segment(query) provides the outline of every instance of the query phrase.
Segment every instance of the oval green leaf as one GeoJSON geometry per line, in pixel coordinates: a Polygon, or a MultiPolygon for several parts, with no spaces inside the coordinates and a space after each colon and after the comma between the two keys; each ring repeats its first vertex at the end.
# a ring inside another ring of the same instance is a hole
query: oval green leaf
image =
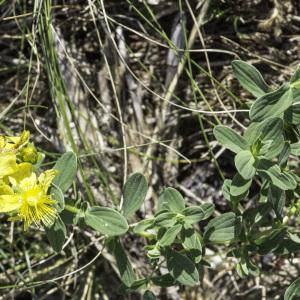
{"type": "Polygon", "coordinates": [[[65,205],[64,196],[64,195],[61,189],[57,186],[53,184],[52,185],[50,189],[50,194],[55,201],[56,201],[55,206],[57,210],[59,213],[63,211],[65,205]]]}
{"type": "Polygon", "coordinates": [[[284,300],[295,300],[298,299],[294,297],[300,297],[300,278],[299,278],[296,280],[289,286],[284,295],[284,300]]]}
{"type": "Polygon", "coordinates": [[[240,152],[235,156],[235,165],[240,175],[246,180],[253,178],[256,172],[256,168],[254,167],[255,161],[255,159],[252,154],[249,150],[244,150],[240,152]]]}
{"type": "Polygon", "coordinates": [[[238,172],[233,178],[233,179],[230,186],[230,195],[234,197],[245,195],[251,186],[252,180],[253,179],[247,179],[249,180],[244,179],[238,172]]]}
{"type": "Polygon", "coordinates": [[[205,229],[204,238],[212,242],[219,243],[229,242],[234,240],[237,239],[240,234],[241,230],[241,221],[234,213],[230,212],[229,213],[225,213],[222,215],[218,216],[210,221],[206,227],[205,229]]]}
{"type": "Polygon", "coordinates": [[[62,249],[66,236],[66,227],[60,217],[58,217],[50,227],[45,227],[45,230],[47,238],[55,252],[59,253],[62,249]]]}
{"type": "Polygon", "coordinates": [[[159,199],[161,203],[162,208],[168,209],[169,210],[175,213],[178,213],[185,209],[185,201],[181,194],[175,189],[171,187],[169,187],[165,189],[159,199]]]}
{"type": "Polygon", "coordinates": [[[293,104],[293,98],[292,89],[290,89],[289,85],[285,84],[275,91],[267,94],[257,99],[251,107],[250,112],[250,117],[251,121],[256,122],[260,122],[267,118],[279,116],[293,104]]]}
{"type": "Polygon", "coordinates": [[[284,190],[282,190],[279,188],[271,184],[268,191],[268,200],[271,204],[278,218],[280,218],[282,214],[286,199],[284,190]]]}
{"type": "Polygon", "coordinates": [[[182,228],[182,226],[181,224],[177,224],[172,227],[171,227],[167,230],[159,241],[160,246],[164,247],[167,246],[171,245],[174,241],[177,235],[178,235],[182,228]]]}
{"type": "Polygon", "coordinates": [[[163,212],[156,216],[155,219],[154,225],[156,226],[163,227],[169,227],[173,226],[176,222],[177,220],[175,219],[176,215],[176,213],[168,212],[163,212]]]}
{"type": "Polygon", "coordinates": [[[213,131],[214,135],[218,142],[226,148],[230,150],[235,153],[239,153],[238,152],[243,150],[247,150],[249,147],[246,140],[240,135],[230,128],[222,125],[219,125],[215,127],[213,131]]]}
{"type": "Polygon", "coordinates": [[[149,228],[151,228],[154,223],[154,219],[144,219],[137,223],[133,229],[133,232],[137,234],[139,234],[143,232],[149,228]]]}
{"type": "Polygon", "coordinates": [[[125,218],[117,211],[111,208],[94,206],[87,209],[85,213],[85,223],[89,226],[101,233],[110,236],[118,236],[123,234],[127,232],[128,228],[128,224],[125,218]]]}
{"type": "Polygon", "coordinates": [[[271,181],[273,185],[283,190],[292,190],[296,188],[297,184],[297,183],[292,175],[287,172],[281,170],[279,166],[268,160],[264,159],[263,159],[259,161],[258,168],[260,175],[269,181],[271,181]]]}
{"type": "Polygon", "coordinates": [[[176,251],[169,249],[166,256],[167,262],[167,267],[172,277],[178,282],[184,285],[190,286],[194,286],[198,284],[199,284],[199,275],[198,271],[196,267],[188,257],[176,251]]]}
{"type": "Polygon", "coordinates": [[[123,198],[123,204],[122,208],[123,214],[127,218],[133,215],[140,207],[145,199],[147,192],[148,187],[147,184],[146,178],[142,174],[138,173],[135,173],[130,176],[126,182],[124,187],[123,198]]]}
{"type": "Polygon", "coordinates": [[[191,206],[183,210],[182,213],[185,216],[184,221],[187,224],[193,224],[206,219],[211,216],[214,210],[214,204],[212,203],[205,203],[199,206],[191,206]]]}
{"type": "Polygon", "coordinates": [[[110,242],[109,247],[113,253],[113,256],[114,254],[116,260],[116,264],[120,274],[121,281],[128,287],[129,287],[135,282],[136,278],[136,276],[131,263],[119,239],[115,238],[111,241],[110,242]]]}
{"type": "Polygon", "coordinates": [[[199,263],[201,261],[202,257],[202,239],[195,229],[193,228],[184,228],[181,232],[181,236],[182,244],[185,250],[189,252],[189,257],[192,257],[195,263],[199,263]]]}
{"type": "Polygon", "coordinates": [[[63,154],[57,161],[54,167],[54,169],[58,171],[58,173],[54,179],[53,184],[57,186],[61,189],[62,193],[65,193],[72,184],[77,172],[77,158],[74,152],[70,151],[63,154]]]}
{"type": "Polygon", "coordinates": [[[242,86],[256,97],[260,97],[267,93],[271,91],[271,89],[265,82],[260,72],[253,66],[243,61],[239,60],[234,60],[232,63],[234,73],[236,77],[239,81],[242,86]]]}

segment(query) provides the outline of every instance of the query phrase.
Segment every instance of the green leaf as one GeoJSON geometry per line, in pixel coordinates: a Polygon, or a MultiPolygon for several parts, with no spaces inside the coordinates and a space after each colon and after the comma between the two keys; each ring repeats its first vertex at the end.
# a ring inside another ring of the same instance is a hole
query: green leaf
{"type": "Polygon", "coordinates": [[[295,72],[292,76],[290,80],[291,85],[292,84],[300,80],[300,65],[299,63],[295,72]]]}
{"type": "Polygon", "coordinates": [[[249,146],[254,144],[259,138],[260,137],[261,127],[262,123],[260,122],[251,122],[249,126],[246,129],[243,136],[245,140],[246,140],[249,146]]]}
{"type": "Polygon", "coordinates": [[[174,241],[177,235],[181,230],[182,229],[182,225],[180,224],[176,224],[175,226],[171,227],[167,230],[159,241],[159,244],[163,247],[171,245],[174,241]]]}
{"type": "Polygon", "coordinates": [[[157,245],[156,245],[150,249],[148,249],[147,254],[147,256],[151,259],[155,259],[155,260],[160,258],[161,257],[161,253],[160,251],[157,247],[157,245]]]}
{"type": "Polygon", "coordinates": [[[59,186],[52,184],[52,185],[50,189],[50,194],[55,201],[56,201],[55,205],[57,210],[59,213],[63,211],[65,206],[64,195],[62,191],[59,186]]]}
{"type": "Polygon", "coordinates": [[[259,174],[265,178],[273,183],[273,185],[283,190],[292,190],[296,188],[297,184],[295,180],[292,175],[287,172],[281,171],[280,167],[278,165],[274,164],[270,161],[263,159],[261,160],[260,160],[257,168],[259,172],[259,174]]]}
{"type": "Polygon", "coordinates": [[[283,129],[283,122],[281,118],[276,117],[274,118],[270,118],[261,123],[261,132],[259,137],[261,141],[265,142],[269,142],[265,152],[262,148],[260,154],[264,155],[266,158],[271,159],[277,156],[282,150],[284,146],[283,129]]]}
{"type": "Polygon", "coordinates": [[[234,197],[245,195],[248,191],[251,186],[252,180],[252,179],[247,180],[242,177],[238,172],[233,178],[230,188],[230,195],[234,197]]]}
{"type": "Polygon", "coordinates": [[[238,152],[243,150],[247,150],[249,147],[246,140],[240,135],[230,128],[222,125],[219,125],[214,128],[213,133],[214,131],[214,135],[218,142],[226,148],[230,150],[235,153],[239,153],[238,152]]]}
{"type": "Polygon", "coordinates": [[[298,278],[289,286],[284,295],[284,300],[295,300],[298,299],[294,297],[300,297],[300,278],[298,278]]]}
{"type": "Polygon", "coordinates": [[[211,216],[214,211],[214,204],[212,203],[205,203],[199,206],[191,206],[183,210],[182,213],[185,217],[184,220],[186,224],[193,224],[206,219],[211,216]]]}
{"type": "Polygon", "coordinates": [[[258,70],[253,66],[243,61],[239,60],[234,60],[232,63],[234,73],[236,77],[239,81],[242,86],[256,97],[260,97],[267,93],[271,91],[271,89],[265,82],[262,76],[258,70]]]}
{"type": "MultiPolygon", "coordinates": [[[[225,179],[222,187],[222,191],[225,198],[225,199],[229,201],[232,206],[233,209],[236,210],[239,204],[240,200],[244,199],[247,195],[248,194],[248,190],[247,189],[244,193],[237,196],[234,196],[230,194],[231,184],[232,186],[232,180],[226,179],[225,179]]],[[[238,176],[241,178],[242,178],[240,175],[238,176]]]]}
{"type": "Polygon", "coordinates": [[[139,291],[144,290],[147,288],[148,280],[147,278],[141,278],[143,279],[138,279],[133,282],[130,286],[127,286],[123,283],[118,291],[118,292],[123,294],[135,292],[139,291]]]}
{"type": "Polygon", "coordinates": [[[255,161],[255,159],[252,154],[249,150],[242,150],[244,151],[240,151],[235,157],[235,165],[240,175],[246,180],[253,178],[256,172],[256,168],[254,167],[255,161]]]}
{"type": "Polygon", "coordinates": [[[120,278],[123,283],[128,287],[132,287],[130,286],[136,281],[136,277],[135,272],[134,272],[130,261],[119,239],[115,238],[111,241],[111,244],[109,248],[111,248],[114,256],[116,260],[116,264],[118,268],[120,274],[120,278]]]}
{"type": "Polygon", "coordinates": [[[184,228],[181,232],[181,236],[182,244],[185,250],[188,251],[189,256],[192,256],[195,263],[199,263],[201,261],[202,257],[202,240],[200,236],[194,228],[184,228]]]}
{"type": "Polygon", "coordinates": [[[168,273],[160,276],[152,277],[151,276],[151,281],[156,285],[162,287],[168,287],[173,286],[175,282],[174,283],[174,278],[168,273]]]}
{"type": "Polygon", "coordinates": [[[291,148],[289,142],[286,142],[285,141],[284,146],[281,152],[279,157],[278,158],[278,163],[280,167],[281,168],[285,168],[287,165],[288,160],[291,150],[291,148]]]}
{"type": "Polygon", "coordinates": [[[152,291],[146,290],[143,296],[143,300],[156,300],[156,296],[151,292],[152,291]]]}
{"type": "Polygon", "coordinates": [[[134,233],[139,234],[144,231],[148,229],[149,228],[151,228],[154,223],[154,219],[145,219],[138,222],[135,226],[133,230],[134,233]]]}
{"type": "Polygon", "coordinates": [[[259,268],[251,262],[251,261],[248,256],[248,254],[244,254],[241,258],[241,260],[236,266],[236,270],[239,276],[242,278],[249,275],[258,276],[259,274],[259,268]]]}
{"type": "Polygon", "coordinates": [[[295,242],[290,239],[283,238],[280,242],[279,246],[275,249],[274,254],[279,255],[284,255],[289,256],[294,253],[297,255],[299,253],[300,249],[300,244],[295,242]]]}
{"type": "Polygon", "coordinates": [[[55,252],[59,253],[62,249],[66,236],[66,227],[60,217],[58,217],[50,227],[45,227],[45,230],[48,240],[50,243],[55,252]]]}
{"type": "Polygon", "coordinates": [[[269,190],[268,195],[268,199],[270,202],[277,216],[278,217],[280,218],[282,214],[284,205],[285,205],[285,192],[279,188],[271,184],[269,190]]]}
{"type": "Polygon", "coordinates": [[[225,213],[222,215],[218,216],[210,221],[206,227],[205,229],[204,238],[212,242],[218,243],[229,242],[234,240],[237,239],[240,234],[241,230],[241,221],[234,213],[230,212],[229,213],[225,213]]]}
{"type": "Polygon", "coordinates": [[[126,233],[128,229],[128,225],[126,219],[117,211],[113,209],[106,207],[101,207],[95,206],[87,209],[85,213],[85,223],[89,226],[101,233],[110,236],[117,236],[126,233]]]}
{"type": "Polygon", "coordinates": [[[259,155],[264,155],[268,157],[268,158],[272,158],[276,156],[281,152],[283,145],[284,141],[283,136],[283,122],[281,118],[276,117],[272,118],[268,118],[262,122],[252,122],[245,132],[244,135],[245,140],[248,142],[249,146],[257,145],[257,143],[261,143],[262,145],[259,150],[259,155]]]}
{"type": "Polygon", "coordinates": [[[245,262],[240,262],[236,264],[235,268],[238,275],[242,278],[243,278],[249,275],[249,272],[247,266],[245,262]]]}
{"type": "Polygon", "coordinates": [[[279,229],[273,230],[275,229],[269,231],[271,232],[267,232],[265,233],[261,233],[261,236],[257,239],[255,240],[255,244],[258,245],[258,253],[262,255],[267,255],[265,254],[273,253],[279,247],[281,242],[283,239],[285,234],[283,229],[279,229]]]}
{"type": "Polygon", "coordinates": [[[198,206],[199,207],[203,210],[204,214],[203,219],[201,220],[206,220],[208,218],[213,214],[215,207],[214,203],[204,203],[198,206]]]}
{"type": "Polygon", "coordinates": [[[185,207],[185,201],[181,194],[175,189],[171,187],[169,187],[165,189],[160,197],[160,199],[162,207],[167,209],[175,213],[178,213],[182,211],[185,207]]]}
{"type": "Polygon", "coordinates": [[[259,122],[264,120],[264,119],[272,117],[279,116],[292,105],[293,99],[292,90],[288,87],[290,86],[285,84],[275,91],[267,94],[257,99],[251,107],[250,112],[250,117],[251,121],[255,122],[259,122]]]}
{"type": "Polygon", "coordinates": [[[194,228],[190,227],[186,227],[182,230],[181,235],[181,237],[184,248],[188,250],[193,249],[199,249],[201,252],[202,248],[202,242],[200,236],[194,228]]]}
{"type": "Polygon", "coordinates": [[[299,88],[297,89],[292,89],[293,97],[293,104],[289,109],[285,111],[284,116],[285,123],[286,122],[290,124],[299,125],[300,123],[300,104],[299,106],[300,98],[300,90],[299,88]]]}
{"type": "Polygon", "coordinates": [[[283,130],[283,122],[281,118],[275,117],[274,118],[270,118],[266,120],[264,120],[261,124],[261,128],[260,130],[261,132],[259,136],[261,140],[275,140],[279,137],[282,136],[283,130]]]}
{"type": "Polygon", "coordinates": [[[54,179],[53,184],[57,186],[61,189],[62,193],[65,193],[72,184],[73,181],[76,175],[77,169],[77,158],[74,152],[70,151],[63,154],[57,161],[54,167],[54,169],[58,171],[58,173],[54,179]]]}
{"type": "Polygon", "coordinates": [[[223,183],[222,190],[223,196],[224,196],[226,200],[230,201],[231,200],[230,189],[232,181],[233,180],[227,179],[225,179],[223,183]]]}
{"type": "Polygon", "coordinates": [[[296,233],[288,232],[287,231],[288,235],[293,242],[300,244],[300,238],[298,234],[296,233]]]}
{"type": "Polygon", "coordinates": [[[145,199],[147,192],[148,187],[147,186],[147,182],[145,178],[142,174],[138,173],[135,173],[130,176],[126,182],[124,187],[123,198],[123,205],[122,207],[123,215],[127,218],[133,215],[140,207],[145,199]]]}
{"type": "Polygon", "coordinates": [[[166,256],[167,262],[167,267],[171,275],[175,280],[184,285],[190,286],[194,286],[198,284],[199,282],[199,275],[198,271],[196,267],[188,257],[176,251],[169,249],[166,256]]]}
{"type": "Polygon", "coordinates": [[[298,156],[300,156],[300,141],[295,143],[294,143],[290,145],[291,147],[291,154],[298,156]]]}
{"type": "MultiPolygon", "coordinates": [[[[293,104],[295,104],[299,102],[300,100],[300,90],[298,87],[297,89],[293,89],[293,104]]],[[[295,107],[299,107],[299,105],[295,105],[295,107]]]]}
{"type": "Polygon", "coordinates": [[[283,136],[279,136],[278,139],[274,140],[273,142],[271,141],[267,141],[265,145],[265,146],[262,147],[261,152],[260,154],[266,158],[271,160],[272,159],[276,157],[282,152],[284,145],[284,138],[283,136]],[[263,153],[264,149],[266,151],[263,153]]]}
{"type": "Polygon", "coordinates": [[[162,213],[161,213],[155,217],[155,221],[154,225],[157,226],[165,227],[169,227],[173,226],[176,222],[177,220],[175,219],[176,215],[175,213],[168,212],[164,212],[162,213]]]}
{"type": "Polygon", "coordinates": [[[272,208],[270,204],[268,203],[260,203],[255,207],[251,207],[245,210],[243,214],[243,219],[248,222],[249,225],[250,223],[250,226],[257,225],[258,225],[259,222],[262,222],[269,219],[268,218],[269,214],[272,208]]]}
{"type": "Polygon", "coordinates": [[[284,115],[284,119],[287,123],[295,125],[299,125],[300,123],[300,105],[298,104],[292,106],[287,110],[285,111],[284,115]]]}

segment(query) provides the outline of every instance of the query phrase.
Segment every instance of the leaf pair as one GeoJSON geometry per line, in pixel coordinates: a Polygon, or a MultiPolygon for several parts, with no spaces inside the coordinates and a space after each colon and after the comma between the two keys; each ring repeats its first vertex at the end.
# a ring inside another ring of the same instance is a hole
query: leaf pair
{"type": "Polygon", "coordinates": [[[88,208],[85,213],[85,220],[86,224],[101,233],[110,236],[118,236],[126,233],[129,227],[127,222],[125,218],[129,218],[139,209],[145,198],[147,193],[147,182],[144,176],[139,173],[135,173],[130,176],[126,182],[124,186],[123,195],[123,204],[121,209],[122,213],[121,215],[117,210],[111,208],[105,207],[99,207],[97,206],[88,208]]]}
{"type": "Polygon", "coordinates": [[[253,66],[245,62],[238,60],[232,62],[233,70],[237,79],[244,88],[254,95],[257,99],[250,108],[250,119],[254,122],[260,122],[268,118],[278,116],[282,116],[284,112],[288,111],[289,120],[294,124],[298,122],[299,114],[300,110],[297,107],[292,109],[292,105],[297,102],[299,83],[299,76],[300,72],[299,67],[291,78],[289,83],[283,85],[274,91],[267,85],[259,71],[253,66]]]}
{"type": "Polygon", "coordinates": [[[174,188],[169,187],[164,190],[159,199],[161,211],[157,215],[155,219],[155,224],[159,226],[164,226],[169,227],[174,225],[178,221],[186,225],[191,225],[206,219],[210,217],[214,210],[214,203],[204,203],[198,206],[185,207],[185,201],[181,194],[174,188]]]}

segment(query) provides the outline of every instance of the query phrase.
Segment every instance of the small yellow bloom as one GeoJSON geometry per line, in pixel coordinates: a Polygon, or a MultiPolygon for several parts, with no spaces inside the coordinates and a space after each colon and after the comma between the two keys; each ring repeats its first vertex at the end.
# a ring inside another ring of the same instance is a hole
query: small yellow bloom
{"type": "Polygon", "coordinates": [[[22,168],[19,168],[19,163],[18,165],[17,159],[19,151],[20,150],[28,143],[30,135],[29,131],[25,131],[19,136],[14,137],[4,136],[0,136],[0,180],[1,180],[6,176],[12,175],[12,174],[21,170],[22,173],[22,168]]]}
{"type": "MultiPolygon", "coordinates": [[[[38,226],[42,223],[46,226],[50,226],[54,221],[57,216],[57,212],[54,206],[56,201],[49,195],[47,193],[50,185],[57,173],[55,170],[49,170],[44,172],[37,178],[36,173],[31,173],[29,177],[27,173],[29,169],[23,173],[24,176],[20,173],[13,176],[9,176],[9,178],[11,189],[4,184],[2,191],[6,191],[6,194],[0,193],[0,214],[1,213],[15,212],[17,214],[9,220],[20,220],[24,221],[24,229],[27,230],[29,226],[33,223],[38,226]]],[[[29,168],[26,162],[23,166],[24,169],[29,168]]],[[[0,191],[1,193],[1,184],[0,186],[0,191]]]]}
{"type": "Polygon", "coordinates": [[[30,136],[30,132],[28,131],[23,131],[23,133],[19,136],[0,136],[0,153],[9,153],[13,152],[14,153],[18,150],[23,146],[27,144],[29,140],[30,136]]]}

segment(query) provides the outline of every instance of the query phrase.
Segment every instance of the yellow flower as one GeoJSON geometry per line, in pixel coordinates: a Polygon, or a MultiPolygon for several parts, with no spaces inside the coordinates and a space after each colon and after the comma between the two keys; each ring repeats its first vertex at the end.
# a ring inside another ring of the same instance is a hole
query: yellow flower
{"type": "Polygon", "coordinates": [[[28,143],[30,134],[29,131],[24,131],[21,135],[16,137],[0,136],[0,180],[4,177],[12,174],[16,172],[18,169],[17,159],[16,154],[20,148],[24,145],[28,143]]]}
{"type": "MultiPolygon", "coordinates": [[[[23,169],[19,168],[19,164],[17,162],[17,156],[19,160],[19,151],[23,149],[26,144],[28,144],[30,133],[29,131],[25,131],[19,136],[0,136],[0,180],[2,180],[5,176],[9,176],[19,171],[19,170],[23,171],[23,169]]],[[[28,153],[26,157],[32,158],[33,155],[28,155],[28,153]]]]}
{"type": "Polygon", "coordinates": [[[9,152],[15,152],[20,148],[26,144],[28,143],[30,136],[30,132],[28,131],[23,131],[23,133],[19,136],[0,136],[0,152],[4,153],[9,152]]]}
{"type": "MultiPolygon", "coordinates": [[[[0,213],[16,212],[16,216],[9,218],[13,221],[18,220],[24,221],[24,229],[27,230],[29,226],[33,223],[38,226],[42,223],[46,226],[50,226],[54,221],[57,216],[57,212],[54,206],[56,201],[49,195],[47,193],[50,185],[57,173],[55,170],[48,170],[43,173],[37,178],[36,173],[31,173],[29,177],[26,170],[23,174],[25,176],[22,176],[21,172],[9,177],[11,187],[3,183],[0,187],[0,213]]],[[[28,166],[23,166],[24,170],[29,167],[27,163],[23,163],[28,166]]]]}

